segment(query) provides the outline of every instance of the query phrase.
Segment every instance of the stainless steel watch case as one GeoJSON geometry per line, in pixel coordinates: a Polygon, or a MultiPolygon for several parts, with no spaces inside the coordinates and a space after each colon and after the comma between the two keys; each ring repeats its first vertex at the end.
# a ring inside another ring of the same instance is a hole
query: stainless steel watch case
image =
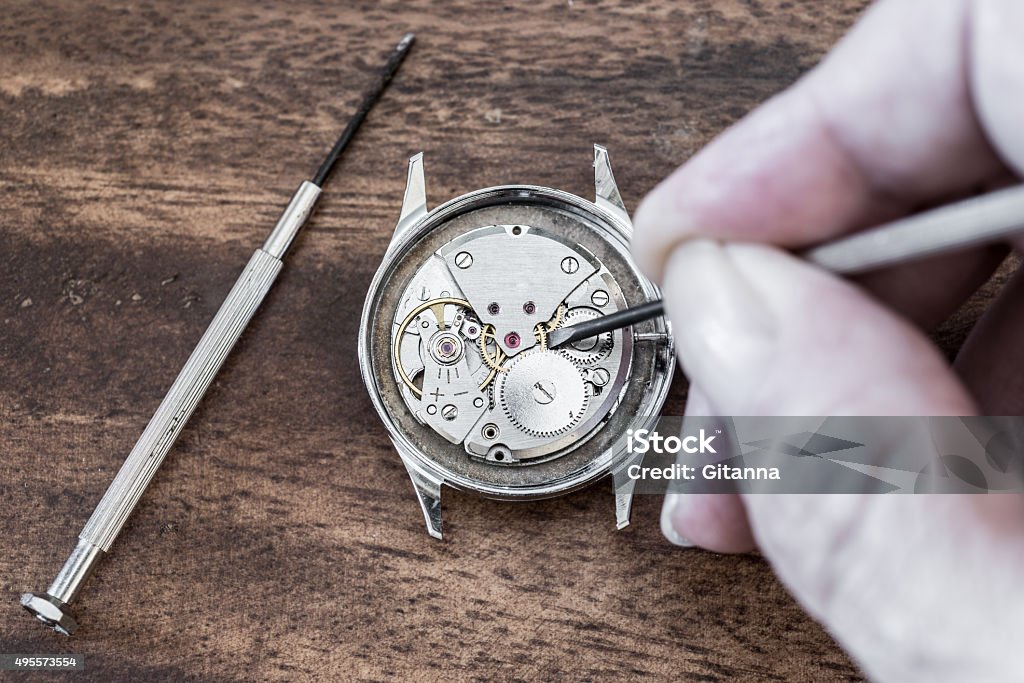
{"type": "MultiPolygon", "coordinates": [[[[361,373],[372,401],[413,483],[430,535],[442,538],[441,492],[442,484],[487,497],[508,500],[526,500],[555,497],[583,487],[610,473],[614,485],[617,528],[628,526],[635,482],[625,472],[638,456],[628,453],[614,428],[595,453],[579,455],[585,459],[571,470],[543,480],[515,484],[499,483],[452,470],[426,454],[398,423],[381,394],[387,354],[374,354],[374,335],[380,323],[382,303],[394,287],[389,282],[400,262],[425,238],[457,217],[493,207],[542,207],[572,216],[596,230],[629,269],[635,286],[630,306],[661,297],[657,287],[638,272],[629,255],[632,225],[619,193],[605,147],[594,145],[595,199],[594,203],[564,191],[539,186],[513,185],[484,188],[455,198],[427,212],[423,153],[411,157],[401,214],[385,256],[370,285],[360,322],[358,353],[361,373]]],[[[630,330],[634,347],[649,357],[645,375],[633,375],[631,379],[631,417],[620,415],[616,426],[624,433],[626,424],[635,429],[653,426],[667,395],[675,369],[670,324],[659,317],[630,330]]],[[[589,442],[593,433],[580,440],[589,442]]]]}

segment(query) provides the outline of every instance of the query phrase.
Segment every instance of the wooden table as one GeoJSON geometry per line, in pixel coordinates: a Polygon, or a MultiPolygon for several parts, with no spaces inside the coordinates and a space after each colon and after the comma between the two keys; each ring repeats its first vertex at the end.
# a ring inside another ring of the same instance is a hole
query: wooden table
{"type": "MultiPolygon", "coordinates": [[[[865,1],[693,0],[686,2],[370,2],[347,8],[316,2],[58,3],[13,0],[0,20],[0,460],[0,653],[84,653],[92,680],[506,679],[617,679],[639,675],[668,680],[859,680],[857,669],[791,599],[760,558],[678,550],[662,540],[657,523],[660,500],[641,496],[630,528],[616,533],[609,485],[534,505],[500,504],[447,492],[445,542],[429,539],[403,467],[391,450],[358,376],[355,340],[363,297],[398,214],[408,155],[425,150],[430,205],[486,185],[527,181],[592,195],[591,144],[607,144],[628,206],[726,126],[808,69],[857,17],[865,1]],[[392,44],[408,29],[420,36],[411,57],[344,159],[311,224],[289,256],[284,273],[77,606],[81,633],[67,640],[35,624],[16,604],[21,591],[46,588],[73,545],[75,537],[253,249],[262,240],[300,179],[312,172],[392,44]]],[[[970,322],[963,319],[943,332],[950,349],[970,322]]],[[[685,388],[679,383],[667,411],[680,414],[685,388]]]]}

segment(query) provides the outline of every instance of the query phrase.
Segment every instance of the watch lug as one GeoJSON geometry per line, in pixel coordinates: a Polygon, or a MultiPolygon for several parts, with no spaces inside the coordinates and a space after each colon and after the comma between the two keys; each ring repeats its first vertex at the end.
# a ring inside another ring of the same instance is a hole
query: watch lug
{"type": "Polygon", "coordinates": [[[616,527],[620,530],[629,525],[630,521],[632,503],[636,484],[636,480],[628,476],[629,467],[635,464],[640,464],[643,458],[643,454],[637,454],[624,462],[612,472],[616,511],[616,527]]]}
{"type": "Polygon", "coordinates": [[[441,488],[441,481],[423,472],[414,462],[411,457],[407,456],[396,443],[396,448],[411,479],[424,517],[428,533],[433,537],[438,539],[442,539],[441,488]]]}
{"type": "Polygon", "coordinates": [[[632,223],[623,201],[613,174],[607,149],[603,145],[594,144],[594,162],[596,197],[595,204],[611,212],[623,220],[632,232],[632,223]]]}
{"type": "Polygon", "coordinates": [[[400,217],[395,229],[392,240],[393,244],[405,230],[416,222],[427,213],[425,187],[425,178],[422,151],[409,159],[407,182],[400,217]]]}

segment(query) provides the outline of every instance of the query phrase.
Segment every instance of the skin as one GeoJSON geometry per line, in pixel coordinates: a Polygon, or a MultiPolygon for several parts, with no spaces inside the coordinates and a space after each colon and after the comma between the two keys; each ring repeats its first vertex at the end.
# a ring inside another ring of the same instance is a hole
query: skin
{"type": "MultiPolygon", "coordinates": [[[[1024,167],[1024,3],[1001,0],[883,0],[873,6],[824,61],[789,89],[755,110],[668,177],[646,197],[635,215],[634,257],[649,276],[662,285],[668,318],[674,320],[680,365],[692,382],[687,414],[750,415],[927,415],[1024,414],[1024,275],[1017,273],[974,329],[952,368],[925,335],[987,279],[1009,250],[1001,245],[880,271],[851,283],[816,269],[786,252],[1018,180],[1024,167]]],[[[1016,642],[1024,619],[1024,594],[1019,579],[1024,562],[1024,507],[1019,496],[677,495],[666,497],[661,526],[670,541],[721,552],[746,552],[758,547],[802,605],[827,628],[872,679],[882,681],[998,681],[1024,678],[1024,649],[1016,642]]]]}

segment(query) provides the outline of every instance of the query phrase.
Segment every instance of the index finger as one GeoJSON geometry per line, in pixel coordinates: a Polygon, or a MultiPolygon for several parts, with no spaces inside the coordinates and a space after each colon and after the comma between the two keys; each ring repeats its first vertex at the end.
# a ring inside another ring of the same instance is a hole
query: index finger
{"type": "Polygon", "coordinates": [[[694,235],[730,240],[770,242],[788,247],[808,245],[903,214],[922,203],[967,188],[1005,172],[1005,167],[988,142],[972,105],[968,59],[970,2],[952,0],[939,9],[925,0],[892,0],[874,6],[826,59],[790,89],[766,103],[714,141],[654,189],[637,209],[633,253],[641,267],[656,281],[662,277],[665,260],[675,245],[694,235]]]}

